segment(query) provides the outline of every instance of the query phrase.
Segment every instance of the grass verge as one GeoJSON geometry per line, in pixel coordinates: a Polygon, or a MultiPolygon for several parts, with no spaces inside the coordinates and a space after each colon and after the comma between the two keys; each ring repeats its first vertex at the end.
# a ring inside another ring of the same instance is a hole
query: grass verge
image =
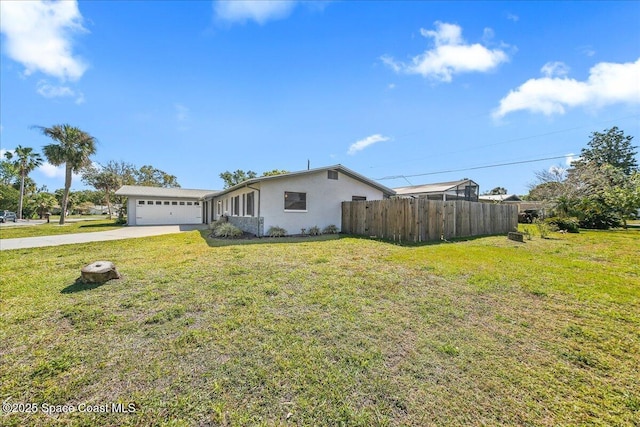
{"type": "Polygon", "coordinates": [[[416,425],[603,425],[635,426],[640,418],[640,387],[637,378],[640,355],[640,301],[639,230],[556,235],[519,244],[498,236],[453,243],[408,247],[356,238],[216,246],[197,231],[151,238],[0,252],[0,340],[6,344],[0,351],[0,401],[81,407],[112,404],[134,409],[133,413],[80,412],[52,414],[0,414],[2,425],[416,425]],[[98,259],[113,260],[124,278],[98,287],[75,283],[82,266],[98,259]]]}
{"type": "Polygon", "coordinates": [[[61,226],[56,222],[45,223],[36,225],[22,226],[13,226],[0,228],[0,239],[31,237],[54,235],[106,231],[121,228],[122,226],[115,223],[115,220],[102,219],[96,220],[92,220],[85,221],[68,222],[61,226]]]}

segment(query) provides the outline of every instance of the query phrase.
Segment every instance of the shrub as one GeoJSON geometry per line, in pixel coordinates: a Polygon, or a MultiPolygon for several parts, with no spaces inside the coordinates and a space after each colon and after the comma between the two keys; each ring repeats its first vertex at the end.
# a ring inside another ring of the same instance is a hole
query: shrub
{"type": "Polygon", "coordinates": [[[532,231],[530,226],[524,226],[522,232],[524,236],[525,236],[527,240],[532,240],[532,231]]]}
{"type": "Polygon", "coordinates": [[[337,227],[334,225],[333,224],[326,226],[323,230],[323,234],[337,234],[339,231],[337,227]]]}
{"type": "Polygon", "coordinates": [[[536,227],[541,238],[547,238],[554,227],[547,223],[543,220],[536,218],[533,223],[534,223],[536,227]]]}
{"type": "Polygon", "coordinates": [[[227,238],[236,238],[242,236],[243,232],[237,227],[227,222],[225,222],[216,226],[213,233],[216,237],[227,238]]]}
{"type": "Polygon", "coordinates": [[[317,236],[321,234],[321,231],[319,227],[315,226],[314,226],[310,228],[309,229],[309,235],[312,236],[317,236]]]}
{"type": "Polygon", "coordinates": [[[276,226],[272,226],[267,230],[267,235],[270,237],[282,237],[287,235],[287,231],[283,228],[276,226]]]}
{"type": "Polygon", "coordinates": [[[564,230],[571,233],[579,233],[579,222],[578,218],[572,217],[551,217],[546,219],[545,218],[545,222],[549,224],[553,227],[555,227],[559,230],[564,230]]]}
{"type": "Polygon", "coordinates": [[[228,223],[225,219],[221,218],[209,224],[209,228],[213,231],[214,231],[220,226],[223,224],[228,223]]]}

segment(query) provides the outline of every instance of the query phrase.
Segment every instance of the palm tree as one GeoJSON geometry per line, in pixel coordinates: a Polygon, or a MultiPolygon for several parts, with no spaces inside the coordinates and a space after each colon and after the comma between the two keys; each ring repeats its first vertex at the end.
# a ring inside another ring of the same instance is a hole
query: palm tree
{"type": "Polygon", "coordinates": [[[48,160],[52,165],[57,166],[65,164],[65,185],[62,202],[60,220],[60,225],[64,225],[72,177],[72,173],[78,173],[91,164],[90,158],[96,151],[96,139],[92,136],[76,127],[71,126],[67,124],[55,125],[49,128],[43,127],[39,127],[43,134],[57,142],[57,143],[44,146],[43,151],[48,160]]]}
{"type": "Polygon", "coordinates": [[[34,152],[32,148],[18,145],[15,150],[15,154],[16,160],[14,161],[14,165],[20,176],[20,189],[18,209],[17,215],[18,219],[22,219],[23,204],[25,180],[29,173],[42,164],[43,160],[40,154],[34,152]]]}

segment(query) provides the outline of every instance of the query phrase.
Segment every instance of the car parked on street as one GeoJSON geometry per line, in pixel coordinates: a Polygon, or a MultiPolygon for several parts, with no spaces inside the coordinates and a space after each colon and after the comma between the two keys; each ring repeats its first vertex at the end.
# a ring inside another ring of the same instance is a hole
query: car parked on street
{"type": "Polygon", "coordinates": [[[0,215],[0,223],[4,223],[8,221],[13,221],[14,223],[17,222],[17,217],[16,213],[8,211],[3,211],[0,215]]]}

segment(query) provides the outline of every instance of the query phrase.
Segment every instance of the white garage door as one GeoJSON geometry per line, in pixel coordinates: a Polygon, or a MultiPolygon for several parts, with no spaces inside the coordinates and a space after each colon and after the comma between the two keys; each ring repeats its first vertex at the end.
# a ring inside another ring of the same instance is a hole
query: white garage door
{"type": "Polygon", "coordinates": [[[136,204],[136,225],[163,225],[186,224],[202,224],[202,203],[196,200],[158,200],[147,199],[143,200],[138,200],[136,204]]]}

